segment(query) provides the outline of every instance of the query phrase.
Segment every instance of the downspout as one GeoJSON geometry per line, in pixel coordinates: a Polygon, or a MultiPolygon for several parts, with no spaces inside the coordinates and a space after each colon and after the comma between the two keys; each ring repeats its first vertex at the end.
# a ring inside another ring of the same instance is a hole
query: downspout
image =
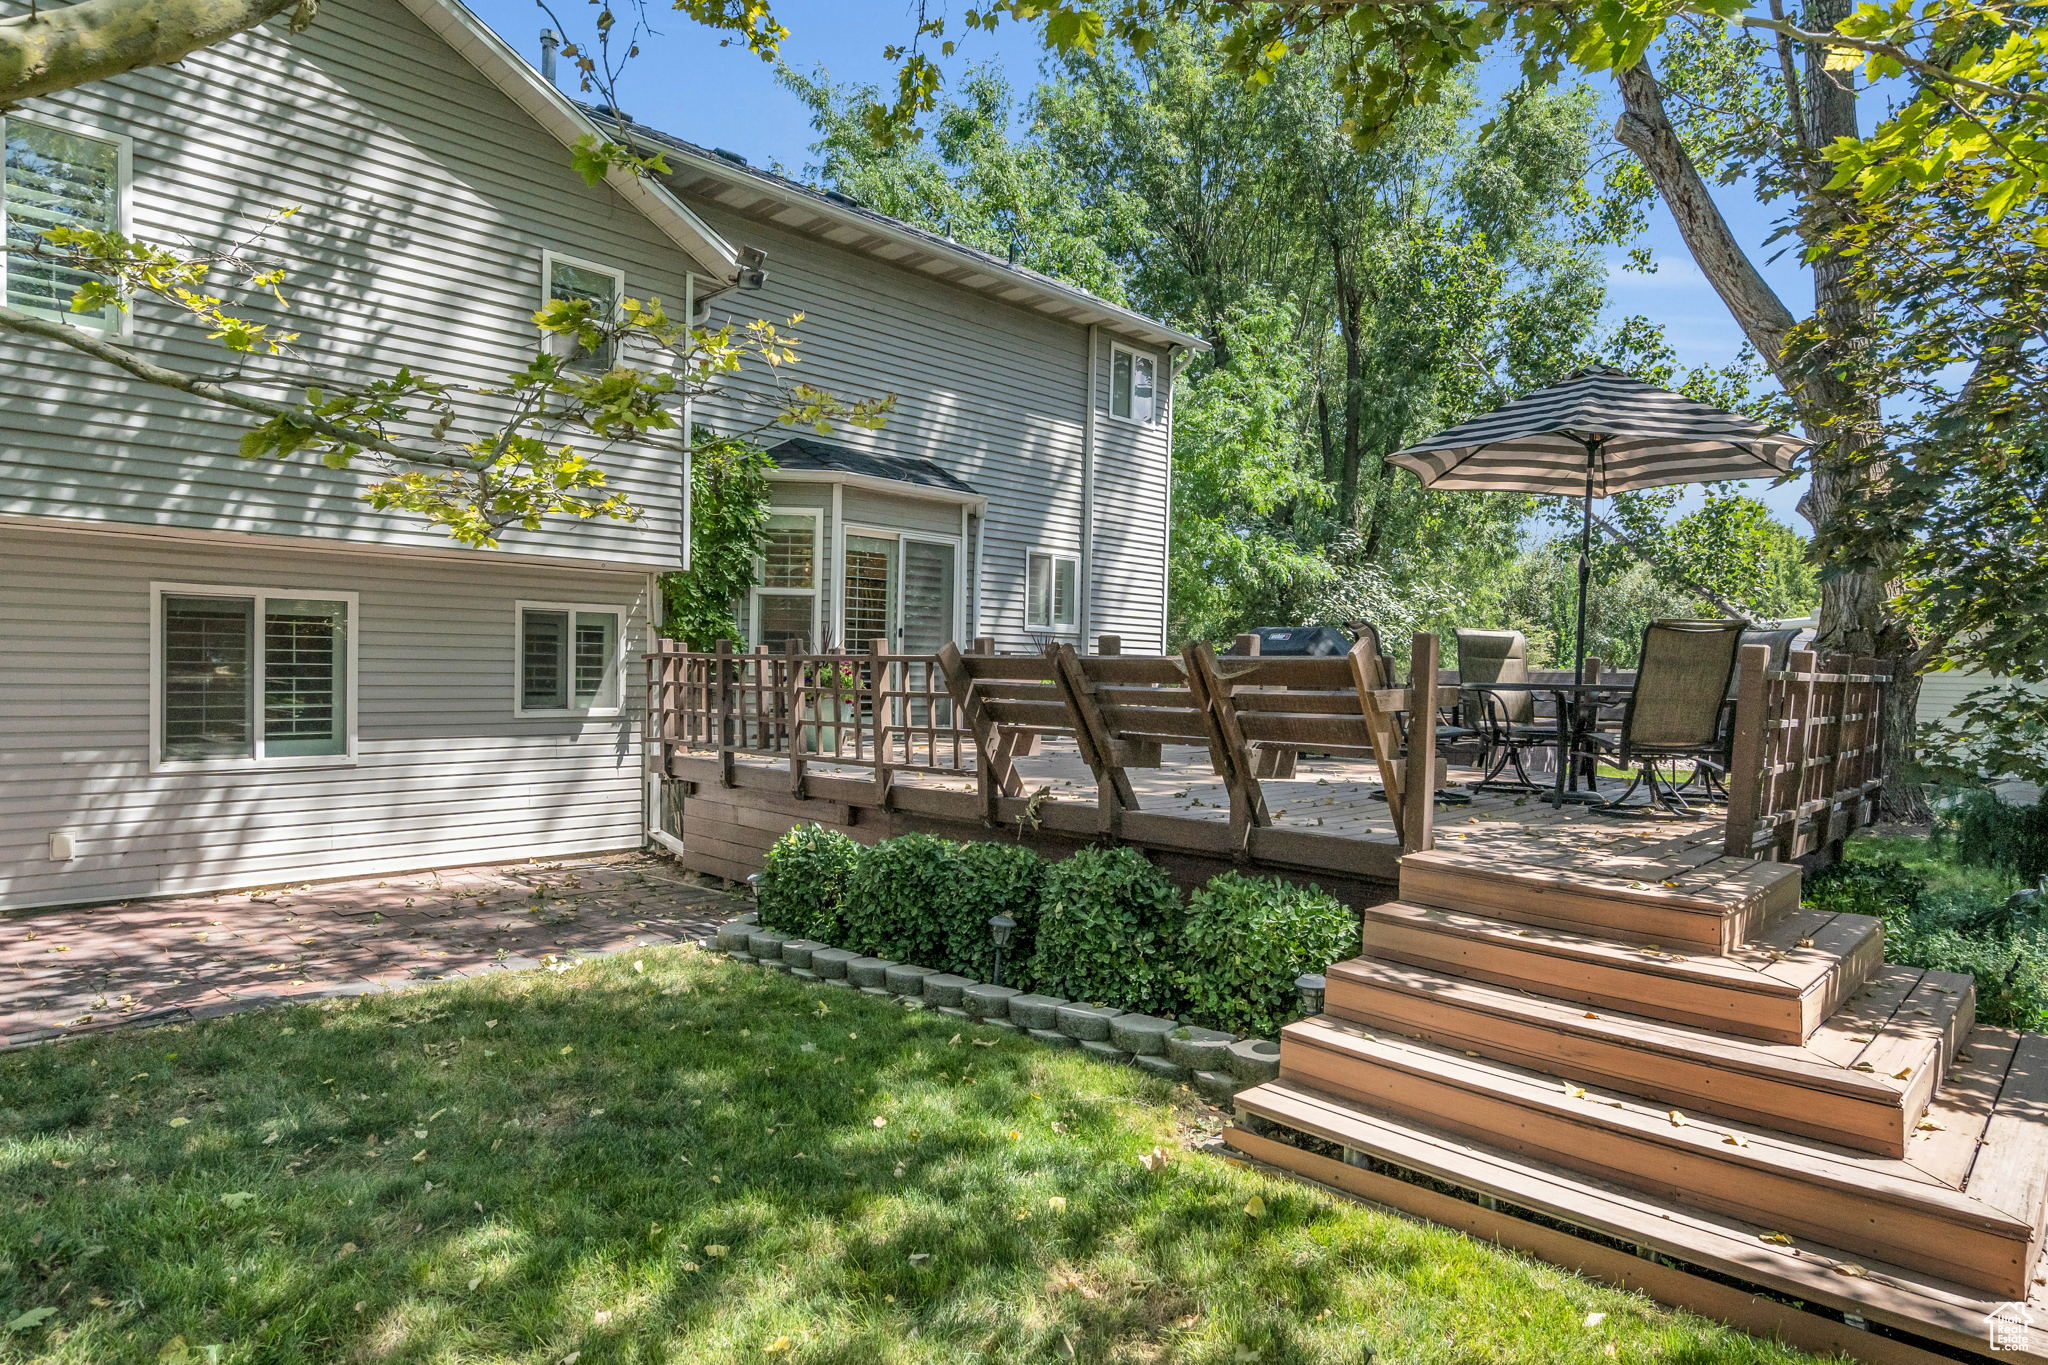
{"type": "MultiPolygon", "coordinates": [[[[666,774],[659,770],[657,759],[662,747],[651,737],[650,717],[643,719],[640,738],[642,763],[647,776],[643,791],[643,826],[650,840],[679,857],[684,851],[682,841],[663,827],[663,800],[666,774]]],[[[693,506],[693,400],[686,392],[681,401],[680,543],[677,561],[682,572],[690,571],[693,506]]],[[[666,607],[659,570],[649,572],[647,584],[649,610],[647,634],[649,649],[659,646],[666,607]]],[[[684,278],[684,316],[686,321],[694,317],[696,275],[686,270],[684,278]]],[[[643,672],[643,707],[652,699],[648,679],[643,672]]]]}
{"type": "Polygon", "coordinates": [[[1087,404],[1084,416],[1080,553],[1077,618],[1080,647],[1085,650],[1092,636],[1094,537],[1094,487],[1098,420],[1097,413],[1099,362],[1099,327],[1091,324],[1088,330],[1087,404]]]}
{"type": "Polygon", "coordinates": [[[1167,352],[1167,387],[1165,421],[1165,490],[1162,535],[1160,646],[1162,654],[1168,650],[1170,611],[1171,556],[1174,481],[1173,448],[1174,417],[1180,373],[1180,364],[1187,352],[1179,345],[1169,345],[1167,352]]]}

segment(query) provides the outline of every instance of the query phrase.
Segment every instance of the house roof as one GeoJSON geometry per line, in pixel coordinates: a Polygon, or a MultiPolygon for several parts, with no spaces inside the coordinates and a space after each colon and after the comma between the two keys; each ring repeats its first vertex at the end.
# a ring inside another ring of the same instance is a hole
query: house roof
{"type": "MultiPolygon", "coordinates": [[[[552,85],[458,0],[400,0],[403,5],[474,66],[564,146],[572,148],[585,137],[609,137],[582,107],[552,85]]],[[[669,189],[653,179],[615,168],[605,176],[610,187],[654,224],[696,264],[698,272],[726,286],[736,277],[741,265],[738,252],[669,189]]]]}
{"type": "Polygon", "coordinates": [[[1078,287],[866,207],[850,196],[809,186],[608,111],[590,110],[591,115],[613,127],[626,140],[661,151],[673,171],[668,181],[683,195],[714,202],[744,212],[769,215],[775,222],[945,281],[1082,325],[1099,325],[1120,335],[1155,346],[1207,351],[1210,343],[1156,319],[1102,299],[1078,287]]]}
{"type": "Polygon", "coordinates": [[[812,474],[869,482],[876,481],[905,484],[935,491],[957,501],[982,501],[982,494],[931,460],[874,454],[807,437],[793,437],[770,448],[767,453],[777,464],[777,473],[812,474]]]}

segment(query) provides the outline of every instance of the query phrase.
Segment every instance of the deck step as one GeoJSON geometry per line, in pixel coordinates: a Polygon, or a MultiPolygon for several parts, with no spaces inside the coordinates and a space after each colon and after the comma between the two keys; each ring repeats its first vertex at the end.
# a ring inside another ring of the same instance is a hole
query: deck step
{"type": "Polygon", "coordinates": [[[1887,966],[1872,987],[1866,1032],[1826,1029],[1808,1046],[1762,1043],[1699,1028],[1603,1010],[1367,956],[1329,968],[1325,1012],[1335,1018],[1461,1050],[1681,1108],[1814,1137],[1884,1156],[1901,1157],[1943,1071],[1975,1019],[1970,978],[1887,966]]]}
{"type": "Polygon", "coordinates": [[[1364,951],[1374,956],[1678,1024],[1686,1024],[1770,1042],[1799,1044],[1867,980],[1882,961],[1882,931],[1874,917],[1800,909],[1779,915],[1753,943],[1732,953],[1626,946],[1604,938],[1397,900],[1363,910],[1364,951]]]}
{"type": "Polygon", "coordinates": [[[1541,1162],[1575,1169],[1663,1199],[1714,1211],[2009,1297],[2025,1297],[2039,1250],[2042,1207],[2048,1191],[2039,1170],[2024,1176],[2016,1163],[2006,1170],[2007,1193],[1998,1203],[1974,1198],[1909,1160],[1887,1158],[1710,1115],[1691,1115],[1561,1077],[1321,1016],[1291,1024],[1282,1032],[1281,1081],[1334,1094],[1361,1108],[1424,1121],[1541,1162]]]}
{"type": "MultiPolygon", "coordinates": [[[[1281,1143],[1243,1138],[1279,1128],[1343,1148],[1351,1165],[1368,1158],[1480,1196],[1601,1236],[1616,1238],[1706,1270],[1767,1287],[1788,1298],[1848,1312],[1979,1354],[1989,1346],[1987,1318],[2014,1296],[1986,1292],[1812,1239],[1784,1237],[1777,1221],[1748,1221],[1666,1200],[1556,1164],[1538,1162],[1498,1145],[1446,1131],[1433,1123],[1358,1106],[1326,1092],[1281,1079],[1241,1091],[1234,1100],[1241,1126],[1224,1133],[1225,1139],[1264,1160],[1315,1178],[1329,1177],[1328,1159],[1281,1143]],[[1864,1270],[1854,1276],[1835,1269],[1846,1262],[1864,1270]]],[[[1993,1356],[2029,1365],[2048,1365],[2048,1339],[2037,1332],[2040,1348],[1993,1356]]],[[[2038,1322],[2048,1291],[2037,1287],[2030,1298],[2038,1322]]]]}
{"type": "Polygon", "coordinates": [[[1406,854],[1400,861],[1400,897],[1409,902],[1638,944],[1668,945],[1694,951],[1732,951],[1798,904],[1801,876],[1796,866],[1722,857],[1689,867],[1639,869],[1617,858],[1615,868],[1604,870],[1581,859],[1559,866],[1482,852],[1441,848],[1406,854]]]}

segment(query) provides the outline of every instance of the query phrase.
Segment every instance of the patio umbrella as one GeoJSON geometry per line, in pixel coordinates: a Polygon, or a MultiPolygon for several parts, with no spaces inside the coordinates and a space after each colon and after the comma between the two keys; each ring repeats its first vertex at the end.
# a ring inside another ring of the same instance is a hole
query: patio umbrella
{"type": "Polygon", "coordinates": [[[1593,501],[1616,493],[1668,485],[1775,476],[1786,473],[1806,441],[1758,422],[1656,387],[1614,368],[1593,366],[1388,456],[1389,463],[1416,472],[1425,487],[1448,490],[1503,491],[1582,497],[1583,506],[1575,631],[1575,682],[1583,679],[1593,501]]]}

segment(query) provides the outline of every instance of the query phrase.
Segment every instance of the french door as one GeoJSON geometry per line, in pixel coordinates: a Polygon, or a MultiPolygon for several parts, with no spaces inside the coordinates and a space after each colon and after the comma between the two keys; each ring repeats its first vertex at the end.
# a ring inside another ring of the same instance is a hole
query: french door
{"type": "Polygon", "coordinates": [[[892,653],[933,654],[959,634],[960,544],[956,541],[910,534],[848,531],[845,537],[842,578],[842,640],[849,650],[866,651],[876,639],[888,641],[892,653]]]}

